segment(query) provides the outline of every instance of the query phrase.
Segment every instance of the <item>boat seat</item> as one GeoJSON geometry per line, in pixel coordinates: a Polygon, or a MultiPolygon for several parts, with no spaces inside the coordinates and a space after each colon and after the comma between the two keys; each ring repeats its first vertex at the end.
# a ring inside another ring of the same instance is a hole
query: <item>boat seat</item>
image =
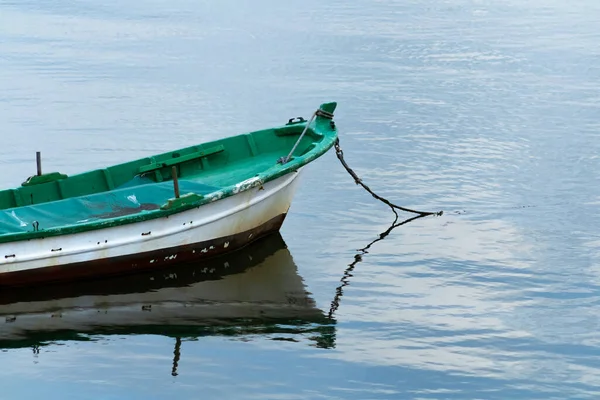
{"type": "Polygon", "coordinates": [[[181,164],[181,163],[198,159],[214,154],[224,151],[224,145],[219,145],[203,150],[194,152],[186,155],[180,156],[176,153],[173,153],[173,158],[168,159],[159,161],[154,161],[147,165],[141,166],[139,169],[139,173],[141,174],[176,165],[181,164]]]}

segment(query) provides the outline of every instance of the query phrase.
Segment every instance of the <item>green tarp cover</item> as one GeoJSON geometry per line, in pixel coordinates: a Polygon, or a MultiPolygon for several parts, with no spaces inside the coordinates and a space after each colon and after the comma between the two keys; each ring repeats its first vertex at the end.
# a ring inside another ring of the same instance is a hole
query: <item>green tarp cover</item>
{"type": "MultiPolygon", "coordinates": [[[[39,230],[58,228],[131,215],[158,209],[170,199],[174,197],[173,181],[155,183],[151,180],[146,178],[137,178],[112,191],[29,206],[0,210],[0,235],[24,232],[32,232],[34,220],[39,223],[39,230]]],[[[193,193],[203,195],[219,190],[219,188],[191,180],[179,179],[180,194],[193,193]]]]}

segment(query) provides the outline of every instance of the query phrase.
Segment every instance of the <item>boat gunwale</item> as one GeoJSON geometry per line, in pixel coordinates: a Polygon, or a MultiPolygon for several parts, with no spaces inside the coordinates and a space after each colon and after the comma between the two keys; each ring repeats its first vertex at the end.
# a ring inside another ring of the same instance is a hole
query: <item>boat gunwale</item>
{"type": "MultiPolygon", "coordinates": [[[[0,235],[0,245],[20,241],[75,234],[137,223],[155,219],[164,218],[223,199],[242,193],[288,174],[293,173],[321,156],[331,148],[337,138],[337,127],[327,118],[317,117],[306,133],[321,137],[322,139],[305,154],[294,157],[284,164],[278,163],[267,169],[251,178],[227,186],[206,195],[189,197],[187,202],[185,195],[179,198],[184,200],[167,208],[160,208],[150,211],[144,211],[134,214],[96,221],[85,222],[75,225],[62,226],[36,231],[9,233],[0,235]]],[[[271,128],[275,132],[281,129],[289,128],[290,124],[271,128]]],[[[294,127],[301,126],[306,127],[307,121],[293,123],[294,127]]],[[[335,103],[321,104],[321,109],[332,104],[335,110],[335,103]]],[[[235,136],[247,135],[249,133],[243,133],[235,136]]]]}

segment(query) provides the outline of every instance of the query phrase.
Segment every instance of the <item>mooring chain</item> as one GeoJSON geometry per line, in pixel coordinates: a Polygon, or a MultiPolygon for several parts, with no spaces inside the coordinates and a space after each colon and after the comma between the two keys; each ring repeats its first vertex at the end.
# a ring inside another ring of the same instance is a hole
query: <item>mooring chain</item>
{"type": "Polygon", "coordinates": [[[367,185],[363,183],[361,178],[350,168],[344,159],[343,152],[339,142],[339,138],[337,138],[334,145],[337,157],[341,163],[348,173],[352,176],[355,181],[355,183],[363,187],[367,191],[376,199],[381,201],[389,206],[397,217],[398,215],[396,209],[408,212],[417,214],[421,216],[435,215],[440,216],[443,214],[443,211],[435,212],[427,212],[419,211],[396,205],[392,203],[386,199],[378,195],[370,189],[367,185]]]}

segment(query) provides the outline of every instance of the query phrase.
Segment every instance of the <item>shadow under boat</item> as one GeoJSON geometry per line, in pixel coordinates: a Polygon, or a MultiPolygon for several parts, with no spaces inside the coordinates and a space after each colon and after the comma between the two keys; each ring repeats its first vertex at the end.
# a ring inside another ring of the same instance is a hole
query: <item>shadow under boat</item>
{"type": "Polygon", "coordinates": [[[257,241],[243,249],[197,263],[180,264],[168,269],[95,281],[81,282],[75,285],[60,284],[33,288],[0,288],[0,348],[38,347],[55,341],[88,340],[95,335],[109,335],[158,334],[186,340],[211,335],[241,336],[260,334],[272,339],[296,341],[300,338],[307,339],[317,347],[330,348],[335,346],[335,321],[318,308],[297,272],[297,268],[281,235],[276,233],[257,241]]]}

